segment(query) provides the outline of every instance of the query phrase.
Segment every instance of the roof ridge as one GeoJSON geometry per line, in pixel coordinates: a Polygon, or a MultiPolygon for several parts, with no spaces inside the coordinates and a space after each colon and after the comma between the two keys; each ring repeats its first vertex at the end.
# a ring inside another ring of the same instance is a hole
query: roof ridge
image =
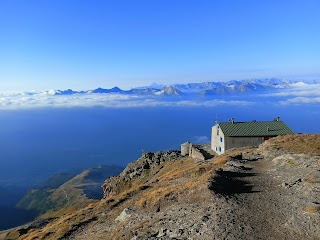
{"type": "MultiPolygon", "coordinates": [[[[284,122],[282,120],[276,121],[275,120],[269,121],[261,121],[251,120],[253,121],[248,121],[244,122],[234,121],[233,123],[254,123],[269,122],[284,122]]],[[[219,123],[231,123],[233,122],[216,122],[219,123]]]]}
{"type": "Polygon", "coordinates": [[[274,136],[291,134],[295,133],[282,121],[254,121],[250,122],[224,122],[218,123],[222,131],[225,136],[232,136],[237,137],[244,136],[248,137],[249,136],[274,136]]]}

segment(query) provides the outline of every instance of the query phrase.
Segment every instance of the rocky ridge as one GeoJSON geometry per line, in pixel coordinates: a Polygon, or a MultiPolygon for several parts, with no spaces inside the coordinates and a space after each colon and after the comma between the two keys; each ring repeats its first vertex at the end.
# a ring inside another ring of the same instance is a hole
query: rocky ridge
{"type": "Polygon", "coordinates": [[[118,194],[122,191],[123,186],[131,182],[135,178],[139,178],[144,173],[155,169],[161,164],[167,161],[172,161],[180,158],[180,155],[178,151],[170,151],[166,152],[159,152],[153,153],[151,152],[143,153],[141,157],[136,161],[131,163],[121,172],[119,176],[109,177],[102,186],[104,194],[104,198],[110,197],[110,196],[118,194]]]}
{"type": "MultiPolygon", "coordinates": [[[[265,78],[263,79],[255,79],[233,80],[225,82],[218,81],[216,82],[189,83],[185,84],[181,84],[163,85],[153,84],[150,86],[138,87],[127,90],[123,90],[116,86],[109,89],[101,88],[101,87],[91,90],[87,90],[75,91],[71,89],[63,90],[52,90],[38,92],[36,91],[27,92],[24,94],[32,95],[41,93],[42,94],[54,95],[59,96],[64,95],[99,94],[130,94],[145,96],[183,96],[191,93],[202,96],[210,96],[237,94],[258,92],[275,89],[285,89],[290,87],[294,84],[300,81],[279,79],[275,78],[265,78]]],[[[306,84],[314,84],[318,82],[306,81],[300,82],[306,84]]]]}

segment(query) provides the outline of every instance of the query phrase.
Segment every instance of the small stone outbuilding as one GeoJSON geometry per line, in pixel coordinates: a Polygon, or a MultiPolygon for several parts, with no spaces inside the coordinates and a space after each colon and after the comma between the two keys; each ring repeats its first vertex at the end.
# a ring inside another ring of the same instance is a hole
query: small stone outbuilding
{"type": "Polygon", "coordinates": [[[184,156],[189,156],[195,159],[202,160],[206,160],[211,159],[214,155],[214,154],[211,149],[210,143],[208,144],[195,144],[188,142],[184,142],[186,143],[181,144],[181,155],[184,156]]]}
{"type": "Polygon", "coordinates": [[[228,122],[217,122],[212,128],[211,149],[218,154],[223,154],[227,149],[249,146],[257,146],[270,138],[282,135],[295,134],[282,120],[281,122],[279,118],[275,118],[273,121],[257,122],[259,121],[245,122],[235,122],[233,118],[228,122]]]}
{"type": "Polygon", "coordinates": [[[181,155],[184,156],[189,156],[190,146],[190,142],[186,141],[188,142],[186,142],[182,144],[181,145],[181,155]]]}

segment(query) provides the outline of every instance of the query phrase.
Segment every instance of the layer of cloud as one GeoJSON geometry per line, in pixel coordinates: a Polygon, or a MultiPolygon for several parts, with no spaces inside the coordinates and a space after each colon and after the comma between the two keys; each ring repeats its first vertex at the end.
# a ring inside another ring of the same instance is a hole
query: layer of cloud
{"type": "Polygon", "coordinates": [[[197,144],[201,144],[210,143],[210,138],[207,136],[195,136],[192,138],[192,142],[197,144]]]}
{"type": "Polygon", "coordinates": [[[282,105],[293,105],[310,104],[320,104],[320,97],[297,97],[293,98],[278,102],[282,105]]]}
{"type": "Polygon", "coordinates": [[[307,84],[300,82],[299,83],[291,84],[289,88],[277,89],[274,92],[266,94],[262,94],[263,98],[251,100],[249,95],[248,97],[236,100],[226,97],[217,99],[196,97],[192,99],[182,97],[180,98],[171,98],[152,96],[131,95],[111,93],[110,94],[86,93],[79,93],[68,95],[54,95],[58,92],[52,90],[48,91],[13,92],[0,92],[0,109],[21,109],[42,108],[46,108],[50,107],[57,108],[88,107],[124,108],[143,107],[205,107],[228,106],[246,106],[255,104],[258,101],[264,102],[268,99],[271,103],[275,103],[282,105],[313,104],[317,104],[320,103],[320,83],[307,84]]]}
{"type": "Polygon", "coordinates": [[[291,105],[312,104],[316,104],[320,103],[320,83],[307,84],[302,82],[298,82],[298,83],[291,84],[290,87],[284,89],[278,90],[275,92],[266,94],[262,94],[262,96],[267,97],[278,97],[284,99],[277,102],[281,105],[291,105]]]}
{"type": "Polygon", "coordinates": [[[245,106],[255,104],[252,102],[244,101],[216,99],[212,100],[188,100],[178,99],[173,101],[165,98],[150,97],[146,97],[134,95],[110,94],[95,94],[91,93],[68,95],[53,95],[48,92],[37,92],[23,93],[15,92],[7,93],[0,93],[0,109],[19,109],[42,108],[53,107],[57,108],[76,107],[94,107],[121,108],[144,107],[166,106],[171,107],[192,106],[197,107],[201,106],[206,107],[211,107],[224,105],[233,106],[245,106]]]}
{"type": "Polygon", "coordinates": [[[280,91],[279,91],[272,93],[265,94],[262,96],[266,96],[268,97],[272,96],[279,97],[320,97],[320,83],[316,84],[308,84],[300,82],[299,83],[291,84],[292,85],[288,88],[283,89],[280,91]]]}

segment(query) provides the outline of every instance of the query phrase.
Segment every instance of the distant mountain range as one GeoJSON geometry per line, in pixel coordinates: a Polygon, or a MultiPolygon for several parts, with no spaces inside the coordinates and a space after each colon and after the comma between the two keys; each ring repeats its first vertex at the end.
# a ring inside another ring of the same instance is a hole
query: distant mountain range
{"type": "MultiPolygon", "coordinates": [[[[153,83],[149,86],[139,87],[128,90],[123,90],[118,87],[114,87],[110,89],[98,88],[93,90],[75,91],[71,89],[63,90],[52,90],[41,92],[42,93],[50,95],[64,95],[87,94],[123,94],[138,95],[161,96],[172,96],[195,95],[205,96],[220,95],[240,94],[252,92],[260,92],[270,90],[272,89],[287,88],[299,82],[302,82],[306,84],[318,83],[318,80],[306,81],[302,81],[286,80],[274,78],[266,78],[264,79],[238,80],[233,80],[225,82],[210,82],[194,83],[180,84],[164,85],[153,83]]],[[[36,92],[28,93],[29,94],[33,94],[36,92]]]]}

